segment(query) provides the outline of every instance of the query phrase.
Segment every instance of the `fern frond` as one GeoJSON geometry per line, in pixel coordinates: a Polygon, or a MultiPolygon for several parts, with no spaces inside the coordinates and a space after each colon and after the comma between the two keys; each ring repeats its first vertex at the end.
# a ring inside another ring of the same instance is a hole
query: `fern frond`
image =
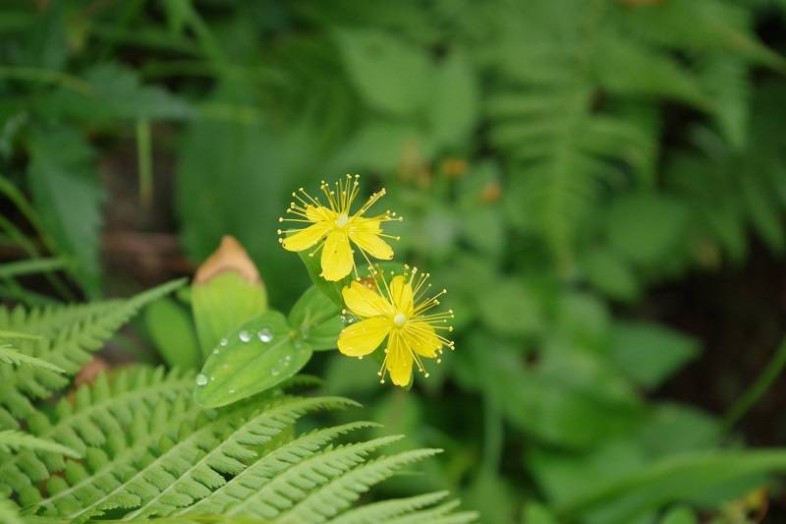
{"type": "Polygon", "coordinates": [[[0,522],[7,524],[25,524],[21,517],[18,514],[16,508],[13,503],[9,500],[0,497],[0,522]]]}
{"type": "Polygon", "coordinates": [[[42,359],[27,355],[23,353],[11,346],[7,345],[0,345],[0,362],[3,363],[19,366],[25,365],[39,368],[62,374],[66,374],[66,371],[62,368],[42,359]]]}
{"type": "Polygon", "coordinates": [[[749,127],[749,115],[751,91],[748,78],[748,65],[743,59],[724,54],[701,56],[696,59],[699,77],[705,88],[715,101],[713,105],[713,114],[719,128],[728,142],[738,151],[742,150],[746,144],[749,127]]]}
{"type": "Polygon", "coordinates": [[[0,452],[8,453],[12,450],[26,449],[54,453],[78,459],[81,455],[72,449],[52,441],[34,436],[30,434],[15,430],[0,430],[0,452]]]}
{"type": "Polygon", "coordinates": [[[402,467],[438,454],[442,450],[432,449],[418,449],[380,458],[373,461],[368,461],[335,478],[320,488],[311,492],[301,501],[280,517],[282,523],[312,522],[317,523],[326,521],[351,505],[363,493],[367,491],[371,486],[391,477],[402,467]]]}
{"type": "MultiPolygon", "coordinates": [[[[208,514],[220,514],[220,511],[212,511],[215,503],[209,500],[219,493],[224,493],[228,486],[222,475],[238,475],[234,478],[247,478],[249,469],[245,469],[247,463],[257,455],[252,448],[267,444],[298,419],[310,411],[326,409],[339,409],[355,404],[345,399],[323,397],[319,398],[288,398],[271,402],[254,408],[259,414],[239,425],[245,419],[238,417],[238,412],[232,412],[201,428],[183,441],[179,442],[133,478],[122,491],[108,495],[108,503],[136,495],[140,500],[135,510],[129,514],[130,518],[171,515],[182,507],[199,508],[206,510],[208,514]],[[143,484],[161,474],[173,476],[168,486],[154,495],[145,497],[141,496],[143,484]],[[192,459],[173,468],[173,457],[188,456],[192,459]],[[208,433],[213,441],[203,438],[208,433]],[[206,453],[199,450],[212,449],[206,453]]],[[[325,438],[332,439],[343,433],[366,426],[366,423],[331,429],[325,433],[325,438]]]]}
{"type": "Polygon", "coordinates": [[[380,522],[389,520],[406,514],[412,511],[431,506],[444,500],[450,494],[446,491],[441,491],[405,498],[381,501],[363,506],[346,512],[331,521],[331,524],[362,524],[369,521],[380,522]]]}
{"type": "Polygon", "coordinates": [[[80,388],[72,399],[62,399],[54,409],[54,422],[40,412],[29,420],[30,432],[38,437],[55,441],[76,451],[85,457],[85,461],[78,462],[66,459],[61,453],[23,451],[9,459],[4,465],[5,475],[0,480],[0,489],[6,486],[17,493],[21,505],[26,508],[25,513],[63,514],[90,502],[117,484],[116,475],[120,475],[148,453],[147,446],[155,444],[167,431],[176,431],[185,420],[196,415],[197,409],[187,410],[183,399],[188,397],[193,386],[193,377],[175,372],[165,375],[163,371],[141,368],[121,372],[109,379],[107,374],[100,374],[93,386],[80,388]],[[54,475],[59,472],[65,472],[62,476],[54,475]],[[37,484],[46,480],[45,486],[37,484]]]}
{"type": "Polygon", "coordinates": [[[310,489],[330,479],[331,475],[341,474],[362,461],[372,452],[399,438],[387,437],[366,442],[344,446],[319,452],[319,448],[331,441],[336,427],[305,435],[271,452],[223,488],[190,509],[188,513],[205,511],[209,513],[256,516],[273,519],[291,506],[310,489]],[[253,485],[257,489],[249,490],[253,485]]]}
{"type": "MultiPolygon", "coordinates": [[[[117,300],[83,306],[59,306],[27,311],[19,307],[10,312],[0,308],[0,329],[20,331],[45,337],[35,341],[18,340],[18,350],[29,356],[47,361],[71,374],[75,374],[90,358],[90,353],[100,349],[106,341],[144,305],[170,292],[183,284],[181,280],[168,283],[147,291],[127,300],[117,300]]],[[[17,418],[24,419],[33,416],[35,412],[25,397],[44,398],[68,385],[68,378],[51,370],[28,367],[11,370],[0,366],[0,410],[6,409],[17,418]]]]}

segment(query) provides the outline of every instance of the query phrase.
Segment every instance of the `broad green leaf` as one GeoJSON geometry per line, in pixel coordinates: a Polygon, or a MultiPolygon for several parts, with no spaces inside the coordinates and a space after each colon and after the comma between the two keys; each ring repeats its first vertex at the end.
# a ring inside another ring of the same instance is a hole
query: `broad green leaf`
{"type": "Polygon", "coordinates": [[[262,314],[267,308],[267,299],[264,287],[259,283],[250,282],[240,274],[232,271],[225,271],[213,277],[210,281],[194,284],[192,288],[192,307],[200,343],[204,357],[207,358],[219,340],[248,320],[262,314]]]}
{"type": "Polygon", "coordinates": [[[262,392],[271,388],[296,374],[311,359],[312,349],[308,344],[296,338],[286,319],[281,313],[270,310],[243,325],[220,340],[212,350],[201,372],[196,379],[195,399],[204,407],[213,408],[223,406],[262,392]]]}
{"type": "Polygon", "coordinates": [[[339,149],[329,165],[333,166],[332,171],[346,172],[374,170],[379,171],[391,171],[405,163],[415,164],[431,158],[435,154],[433,140],[411,123],[377,118],[360,127],[356,133],[339,149]]]}
{"type": "Polygon", "coordinates": [[[494,286],[484,291],[479,298],[479,312],[485,324],[492,330],[503,335],[531,335],[539,331],[543,325],[542,313],[537,298],[528,287],[518,280],[510,278],[497,281],[494,286]]]}
{"type": "Polygon", "coordinates": [[[399,115],[410,115],[424,107],[427,95],[432,91],[429,62],[425,51],[414,46],[387,33],[372,29],[349,29],[336,32],[337,42],[350,77],[361,96],[371,108],[387,113],[399,115]]]}
{"type": "Polygon", "coordinates": [[[74,130],[63,128],[35,130],[30,139],[30,152],[31,160],[28,172],[34,201],[47,230],[53,237],[59,249],[75,258],[78,263],[75,274],[88,293],[94,295],[99,293],[100,286],[99,243],[102,220],[100,208],[104,196],[92,165],[93,151],[74,130]]]}
{"type": "Polygon", "coordinates": [[[663,517],[659,524],[697,524],[698,522],[697,518],[694,512],[689,509],[690,508],[680,506],[671,510],[663,517]]]}
{"type": "Polygon", "coordinates": [[[636,429],[637,438],[648,455],[653,458],[659,458],[717,448],[720,444],[723,437],[720,423],[708,414],[688,406],[676,404],[657,404],[652,406],[646,420],[636,429]]]}
{"type": "Polygon", "coordinates": [[[572,521],[577,515],[583,515],[585,521],[594,524],[624,524],[669,502],[699,498],[705,503],[720,503],[731,494],[727,489],[730,485],[738,484],[737,491],[743,490],[741,495],[751,488],[750,482],[739,483],[746,480],[751,481],[760,475],[786,472],[786,451],[764,449],[752,451],[722,450],[681,455],[673,458],[661,461],[645,469],[633,472],[610,482],[595,483],[591,492],[576,498],[558,508],[558,515],[572,521]],[[721,490],[717,493],[721,498],[711,496],[713,490],[721,490]]]}
{"type": "Polygon", "coordinates": [[[599,483],[609,482],[640,471],[646,461],[642,451],[634,442],[621,439],[603,442],[597,447],[582,453],[566,453],[562,450],[543,447],[533,448],[524,458],[540,489],[544,492],[552,506],[559,506],[581,497],[594,491],[599,483]]]}
{"type": "Polygon", "coordinates": [[[625,323],[619,322],[612,327],[609,357],[612,363],[638,384],[647,388],[656,387],[683,365],[697,356],[699,347],[693,339],[666,328],[654,325],[641,323],[625,323]]]}
{"type": "Polygon", "coordinates": [[[241,324],[263,313],[267,307],[267,294],[265,285],[261,280],[256,267],[241,244],[233,236],[225,235],[217,249],[198,268],[191,291],[190,298],[196,329],[205,360],[221,338],[241,324]]]}
{"type": "Polygon", "coordinates": [[[326,280],[320,276],[321,272],[320,258],[317,253],[312,257],[306,250],[298,253],[305,266],[313,285],[317,288],[326,296],[338,307],[343,307],[343,298],[340,291],[349,283],[352,277],[349,275],[340,281],[333,282],[326,280]]]}
{"type": "Polygon", "coordinates": [[[192,108],[183,100],[176,97],[158,86],[142,86],[135,71],[114,63],[94,65],[86,74],[84,79],[88,86],[83,92],[64,88],[43,99],[40,106],[48,117],[58,116],[103,123],[116,119],[136,120],[175,119],[183,119],[192,116],[192,108]]]}
{"type": "Polygon", "coordinates": [[[431,93],[432,100],[428,108],[428,114],[430,119],[432,138],[439,145],[445,147],[458,147],[470,138],[477,122],[479,110],[479,95],[476,74],[468,57],[461,50],[453,50],[443,61],[436,66],[434,77],[434,88],[431,93]]]}
{"type": "MultiPolygon", "coordinates": [[[[316,130],[302,134],[275,133],[261,121],[227,119],[221,120],[202,119],[191,122],[184,131],[178,154],[176,184],[173,192],[181,228],[181,242],[192,259],[201,260],[209,256],[224,235],[231,234],[243,244],[260,269],[264,279],[277,282],[269,291],[273,303],[290,305],[309,281],[303,271],[291,271],[296,262],[292,253],[284,250],[277,241],[278,220],[291,200],[291,192],[300,186],[317,189],[319,177],[326,178],[331,174],[313,168],[313,137],[316,130]],[[304,179],[306,173],[317,180],[312,184],[304,179]]],[[[206,101],[223,107],[250,110],[255,102],[249,86],[227,83],[206,101]]]]}
{"type": "Polygon", "coordinates": [[[344,325],[341,319],[339,306],[318,287],[313,286],[304,293],[293,307],[289,315],[289,323],[298,330],[299,338],[307,342],[314,351],[335,349],[337,338],[344,325]]]}
{"type": "Polygon", "coordinates": [[[635,274],[627,261],[610,250],[604,249],[596,249],[584,253],[580,264],[588,281],[598,290],[611,298],[626,301],[631,301],[637,298],[639,294],[639,285],[635,274]]]}
{"type": "Polygon", "coordinates": [[[526,504],[523,512],[521,524],[559,524],[555,516],[543,505],[534,502],[530,502],[526,504]]]}
{"type": "Polygon", "coordinates": [[[198,369],[203,360],[197,335],[191,315],[177,301],[167,298],[162,298],[152,303],[146,308],[144,318],[148,331],[158,351],[169,366],[185,369],[198,369]]]}
{"type": "Polygon", "coordinates": [[[470,508],[474,508],[482,512],[485,522],[496,523],[512,522],[514,514],[518,505],[518,498],[509,484],[503,478],[492,472],[482,469],[462,497],[465,504],[470,508]]]}
{"type": "Polygon", "coordinates": [[[684,203],[672,198],[650,193],[630,193],[622,196],[616,200],[610,209],[607,216],[609,241],[612,249],[632,262],[649,267],[665,262],[673,251],[679,247],[689,221],[689,212],[684,203]]]}

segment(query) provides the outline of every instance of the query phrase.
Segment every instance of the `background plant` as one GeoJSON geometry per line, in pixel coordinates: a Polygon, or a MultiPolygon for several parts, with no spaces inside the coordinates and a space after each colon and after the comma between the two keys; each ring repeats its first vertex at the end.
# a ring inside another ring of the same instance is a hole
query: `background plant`
{"type": "MultiPolygon", "coordinates": [[[[415,2],[357,4],[338,0],[296,2],[65,2],[3,7],[0,152],[8,217],[0,225],[15,253],[48,254],[51,270],[65,269],[85,293],[101,295],[98,237],[103,188],[98,173],[112,172],[112,162],[136,164],[139,199],[168,196],[165,182],[175,173],[171,195],[181,244],[192,260],[204,260],[227,232],[238,237],[258,263],[274,305],[287,310],[307,283],[275,241],[275,221],[293,188],[354,171],[377,177],[397,201],[389,205],[405,216],[398,251],[430,268],[451,291],[457,330],[455,358],[421,385],[422,397],[383,390],[352,361],[316,357],[308,371],[327,377],[326,390],[364,399],[371,416],[412,435],[419,443],[449,450],[430,471],[430,483],[462,487],[488,521],[647,522],[657,518],[690,521],[693,510],[719,520],[738,510],[743,494],[763,484],[761,466],[780,468],[770,456],[746,452],[735,426],[744,412],[734,407],[739,385],[717,402],[730,411],[724,419],[657,394],[682,367],[710,351],[722,351],[663,324],[655,289],[749,264],[753,257],[779,257],[784,248],[784,113],[783,2],[746,0],[415,2]]],[[[24,274],[11,273],[0,288],[6,297],[43,301],[18,285],[24,274]]],[[[783,326],[779,309],[758,344],[774,354],[783,326]]],[[[43,286],[60,297],[75,292],[60,272],[43,286]]],[[[152,227],[137,218],[134,227],[152,227]]]]}

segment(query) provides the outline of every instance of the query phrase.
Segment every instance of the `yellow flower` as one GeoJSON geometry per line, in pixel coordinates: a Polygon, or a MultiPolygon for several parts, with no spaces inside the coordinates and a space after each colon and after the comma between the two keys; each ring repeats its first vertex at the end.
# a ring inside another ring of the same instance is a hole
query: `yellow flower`
{"type": "Polygon", "coordinates": [[[389,284],[378,270],[372,270],[374,286],[370,288],[359,281],[354,281],[343,289],[342,293],[348,312],[359,320],[345,328],[338,336],[337,347],[344,355],[361,358],[371,353],[386,341],[385,358],[379,373],[384,383],[384,375],[387,370],[394,385],[405,386],[411,382],[413,363],[428,377],[421,358],[440,359],[443,347],[454,348],[454,343],[437,332],[453,330],[446,322],[454,316],[452,310],[444,313],[427,313],[440,303],[439,298],[446,290],[428,298],[423,298],[430,286],[425,284],[429,274],[420,274],[415,267],[407,274],[393,276],[389,284]]]}
{"type": "Polygon", "coordinates": [[[363,206],[355,213],[351,215],[351,207],[359,192],[358,176],[347,175],[346,179],[338,181],[332,186],[323,181],[320,187],[327,201],[327,207],[318,198],[312,197],[301,187],[298,192],[292,194],[296,201],[291,203],[286,212],[298,218],[279,218],[279,222],[289,222],[309,224],[307,227],[277,231],[279,235],[288,235],[278,240],[286,250],[297,252],[316,247],[309,255],[313,255],[322,247],[321,261],[322,277],[329,281],[338,281],[350,274],[355,267],[353,250],[350,244],[356,245],[366,260],[370,263],[368,255],[381,260],[390,260],[393,256],[393,250],[383,237],[398,239],[382,232],[382,222],[402,219],[389,211],[373,217],[364,217],[363,214],[386,193],[384,189],[371,195],[363,206]]]}

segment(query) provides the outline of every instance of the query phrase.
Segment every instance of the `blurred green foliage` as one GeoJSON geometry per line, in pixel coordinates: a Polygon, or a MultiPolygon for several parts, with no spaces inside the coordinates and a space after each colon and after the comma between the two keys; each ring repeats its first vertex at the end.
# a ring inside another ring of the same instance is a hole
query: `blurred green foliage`
{"type": "MultiPolygon", "coordinates": [[[[761,0],[444,0],[399,2],[190,0],[55,1],[3,2],[0,18],[0,170],[6,178],[0,188],[20,219],[0,223],[7,241],[35,256],[47,251],[59,257],[89,295],[102,293],[99,256],[103,192],[98,165],[128,141],[136,141],[141,195],[153,177],[168,177],[154,160],[163,155],[175,159],[173,201],[183,247],[195,261],[208,257],[224,234],[236,235],[257,262],[275,307],[289,308],[307,286],[306,274],[276,242],[277,221],[293,189],[350,172],[388,187],[387,206],[404,215],[397,251],[432,272],[456,312],[456,350],[415,393],[380,388],[373,364],[321,353],[309,371],[327,377],[327,391],[360,397],[388,430],[408,433],[416,445],[440,446],[447,451],[426,477],[389,488],[403,492],[419,483],[460,488],[488,522],[696,523],[695,510],[722,517],[716,510],[765,483],[764,472],[786,469],[782,451],[723,453],[735,439],[718,419],[693,407],[651,399],[649,395],[702,350],[694,339],[643,318],[627,318],[619,311],[640,303],[654,284],[746,261],[753,235],[776,255],[786,249],[786,61],[782,37],[765,46],[754,29],[765,20],[774,36],[786,29],[786,3],[761,0]],[[24,188],[29,204],[8,181],[24,188]]],[[[5,296],[15,296],[11,276],[1,288],[5,296]]]]}

